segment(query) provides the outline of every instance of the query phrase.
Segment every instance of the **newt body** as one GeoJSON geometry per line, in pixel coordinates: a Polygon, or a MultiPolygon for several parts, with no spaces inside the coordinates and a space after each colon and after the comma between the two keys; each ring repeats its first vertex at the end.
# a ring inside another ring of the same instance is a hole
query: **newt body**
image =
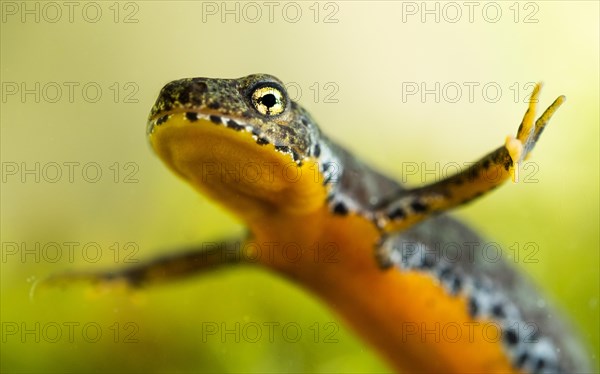
{"type": "MultiPolygon", "coordinates": [[[[206,195],[228,208],[248,226],[249,236],[223,245],[221,249],[254,248],[255,252],[274,247],[269,256],[258,254],[260,264],[309,289],[333,308],[399,371],[437,373],[571,373],[589,370],[583,351],[569,330],[545,304],[538,303],[539,295],[526,279],[502,261],[491,263],[481,256],[482,238],[458,221],[440,213],[478,197],[510,178],[515,168],[531,151],[548,121],[565,97],[559,97],[535,123],[533,117],[539,86],[516,136],[462,173],[428,186],[409,189],[369,167],[324,135],[306,110],[288,98],[282,83],[269,75],[253,75],[238,79],[193,78],[171,82],[163,88],[151,112],[147,131],[152,147],[169,168],[206,195]],[[332,245],[338,251],[334,261],[314,261],[314,248],[332,245]],[[448,335],[432,333],[436,328],[448,335]]],[[[201,257],[200,252],[192,251],[185,254],[176,254],[127,270],[96,275],[101,278],[124,278],[134,285],[196,273],[232,262],[231,256],[201,257]]]]}

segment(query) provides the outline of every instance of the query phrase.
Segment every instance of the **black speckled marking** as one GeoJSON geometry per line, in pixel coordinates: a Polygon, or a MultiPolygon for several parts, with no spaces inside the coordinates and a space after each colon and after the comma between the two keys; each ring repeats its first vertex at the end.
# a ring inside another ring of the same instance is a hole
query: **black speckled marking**
{"type": "Polygon", "coordinates": [[[348,209],[344,203],[342,202],[337,202],[333,208],[333,212],[336,214],[340,215],[344,215],[348,214],[348,209]]]}
{"type": "Polygon", "coordinates": [[[214,109],[218,109],[220,108],[220,104],[217,102],[210,102],[207,106],[209,107],[207,108],[214,109]]]}
{"type": "Polygon", "coordinates": [[[189,121],[194,122],[198,120],[198,114],[194,112],[187,112],[186,111],[185,116],[189,121]]]}
{"type": "Polygon", "coordinates": [[[293,160],[300,166],[302,164],[301,161],[300,157],[295,151],[291,151],[293,160]]]}
{"type": "Polygon", "coordinates": [[[314,157],[319,157],[321,153],[321,151],[320,144],[318,143],[316,144],[315,144],[313,152],[314,157]]]}
{"type": "Polygon", "coordinates": [[[488,169],[489,168],[491,163],[490,159],[486,158],[483,162],[482,165],[484,169],[488,169]]]}
{"type": "Polygon", "coordinates": [[[388,214],[389,219],[394,220],[398,220],[402,219],[406,217],[406,213],[403,208],[398,207],[390,212],[388,214]]]}
{"type": "Polygon", "coordinates": [[[427,211],[428,210],[428,206],[420,201],[416,200],[412,202],[411,202],[410,206],[415,213],[423,213],[427,211]]]}
{"type": "Polygon", "coordinates": [[[444,267],[439,273],[439,277],[443,284],[451,295],[455,295],[459,293],[462,287],[462,281],[460,275],[456,273],[452,267],[444,267]]]}
{"type": "Polygon", "coordinates": [[[504,308],[502,304],[495,304],[492,308],[492,310],[491,311],[493,316],[497,318],[505,318],[506,316],[506,314],[504,308]]]}
{"type": "MultiPolygon", "coordinates": [[[[501,343],[507,351],[512,364],[515,368],[519,368],[529,374],[557,374],[566,372],[559,366],[559,357],[556,350],[556,346],[545,336],[539,338],[538,331],[530,333],[518,327],[526,323],[515,311],[515,306],[510,299],[506,298],[490,279],[472,275],[443,258],[437,257],[440,253],[438,249],[430,248],[425,245],[407,245],[415,242],[408,241],[397,235],[392,235],[383,240],[378,246],[386,251],[394,251],[394,256],[386,255],[385,260],[398,267],[402,270],[414,270],[426,272],[438,280],[441,286],[451,295],[455,295],[462,291],[466,297],[466,310],[473,319],[492,319],[498,323],[501,331],[501,343]]],[[[389,263],[381,262],[384,266],[388,267],[389,263]]]]}
{"type": "Polygon", "coordinates": [[[210,121],[216,124],[222,124],[221,118],[219,116],[211,115],[209,117],[210,121]]]}
{"type": "Polygon", "coordinates": [[[477,302],[474,298],[470,298],[469,301],[468,307],[469,311],[469,313],[472,317],[476,317],[478,314],[479,310],[479,306],[477,302]]]}
{"type": "Polygon", "coordinates": [[[504,331],[504,332],[503,336],[506,343],[511,346],[516,345],[518,342],[518,336],[517,332],[513,329],[509,328],[504,331]]]}
{"type": "Polygon", "coordinates": [[[449,286],[449,287],[451,294],[455,295],[459,293],[461,291],[462,287],[462,280],[460,277],[456,276],[452,279],[452,280],[449,286]]]}
{"type": "Polygon", "coordinates": [[[227,127],[231,128],[237,131],[240,131],[244,129],[244,126],[238,124],[238,123],[231,119],[230,118],[227,122],[227,127]]]}
{"type": "Polygon", "coordinates": [[[266,139],[261,137],[257,137],[256,142],[257,144],[261,145],[265,145],[269,144],[269,141],[266,139]]]}
{"type": "Polygon", "coordinates": [[[275,146],[275,149],[280,152],[287,153],[291,152],[290,151],[290,148],[287,146],[281,146],[277,145],[279,146],[275,146]]]}
{"type": "Polygon", "coordinates": [[[535,366],[535,370],[538,371],[542,370],[545,366],[545,362],[544,359],[540,358],[538,358],[536,363],[535,366]]]}
{"type": "Polygon", "coordinates": [[[279,130],[280,129],[283,132],[287,134],[287,136],[294,137],[296,134],[296,132],[292,127],[288,126],[280,126],[279,130]]]}
{"type": "Polygon", "coordinates": [[[168,120],[170,116],[168,115],[164,115],[166,116],[163,116],[157,119],[156,124],[156,125],[160,125],[168,120]]]}
{"type": "Polygon", "coordinates": [[[452,275],[452,269],[449,267],[444,267],[440,270],[439,274],[439,278],[443,280],[445,279],[449,279],[452,275]]]}

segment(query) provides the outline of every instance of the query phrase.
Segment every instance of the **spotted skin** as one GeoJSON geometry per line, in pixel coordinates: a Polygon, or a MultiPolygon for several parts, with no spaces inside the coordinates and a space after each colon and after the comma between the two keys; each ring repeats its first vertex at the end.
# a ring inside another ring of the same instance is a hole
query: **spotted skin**
{"type": "MultiPolygon", "coordinates": [[[[441,213],[487,193],[515,175],[519,165],[530,153],[552,115],[565,99],[561,96],[534,122],[539,86],[535,88],[529,107],[515,137],[509,137],[503,145],[460,173],[428,186],[408,189],[370,167],[324,135],[306,110],[288,98],[281,81],[269,75],[259,74],[236,79],[191,78],[173,81],[162,89],[149,117],[147,133],[153,148],[166,165],[199,190],[229,209],[248,225],[249,234],[238,243],[293,243],[306,249],[315,243],[335,243],[340,252],[339,261],[333,264],[306,259],[295,262],[286,261],[278,251],[272,259],[258,261],[261,265],[297,282],[327,302],[397,370],[409,372],[488,373],[571,373],[589,370],[585,352],[567,324],[545,302],[542,308],[536,301],[542,297],[524,276],[503,262],[491,263],[483,258],[481,248],[473,247],[486,241],[463,224],[441,213]],[[456,341],[439,341],[405,334],[404,327],[430,323],[455,324],[463,335],[456,341]],[[253,180],[235,179],[228,174],[207,173],[205,165],[216,169],[244,165],[249,162],[262,163],[264,172],[253,180]],[[498,329],[499,338],[493,341],[478,336],[486,325],[498,329]],[[453,247],[454,257],[445,256],[441,248],[453,247]],[[296,172],[297,179],[281,177],[290,170],[296,172]],[[463,326],[472,326],[471,339],[463,326]]],[[[134,286],[197,273],[232,263],[230,256],[223,256],[227,261],[198,262],[192,250],[118,272],[78,273],[54,278],[125,279],[134,286]]],[[[232,251],[226,244],[219,250],[232,251]]]]}
{"type": "Polygon", "coordinates": [[[208,114],[211,121],[215,123],[221,123],[221,117],[227,118],[227,121],[233,121],[233,125],[227,125],[234,129],[241,129],[232,118],[243,118],[245,124],[251,126],[257,138],[261,138],[261,144],[270,143],[282,147],[286,147],[286,153],[291,153],[296,160],[301,160],[311,155],[310,147],[314,134],[310,133],[312,120],[306,111],[298,106],[290,104],[282,113],[274,117],[268,118],[251,109],[250,96],[257,85],[272,85],[283,92],[283,83],[275,77],[264,75],[256,75],[238,79],[219,79],[199,78],[183,79],[171,82],[162,89],[159,98],[151,110],[148,130],[150,135],[155,127],[166,122],[165,115],[177,112],[184,112],[191,116],[195,113],[203,113],[208,114]]]}

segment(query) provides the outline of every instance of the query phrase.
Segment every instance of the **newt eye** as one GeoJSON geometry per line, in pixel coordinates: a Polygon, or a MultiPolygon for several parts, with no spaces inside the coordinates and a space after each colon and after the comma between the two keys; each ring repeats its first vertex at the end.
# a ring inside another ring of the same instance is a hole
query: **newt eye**
{"type": "Polygon", "coordinates": [[[284,111],[286,102],[284,94],[279,88],[271,86],[263,86],[255,89],[252,93],[251,100],[256,110],[263,115],[272,116],[278,115],[284,111]]]}

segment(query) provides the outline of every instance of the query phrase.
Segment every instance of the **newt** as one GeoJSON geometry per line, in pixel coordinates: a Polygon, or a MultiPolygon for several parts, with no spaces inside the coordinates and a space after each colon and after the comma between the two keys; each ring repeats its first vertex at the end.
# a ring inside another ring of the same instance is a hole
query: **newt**
{"type": "Polygon", "coordinates": [[[163,87],[147,122],[147,136],[154,151],[173,172],[238,217],[249,229],[246,237],[226,239],[208,254],[206,248],[193,248],[127,268],[90,274],[72,273],[70,278],[85,277],[100,280],[122,279],[135,286],[152,284],[241,263],[258,264],[308,289],[333,309],[399,372],[448,373],[573,373],[589,371],[586,354],[572,330],[547,303],[539,304],[540,294],[526,277],[503,261],[491,263],[482,256],[483,237],[444,212],[480,197],[510,179],[532,150],[549,121],[566,97],[560,96],[535,120],[540,85],[536,86],[515,137],[509,135],[504,144],[455,175],[421,187],[409,188],[375,170],[325,135],[308,112],[289,98],[282,82],[271,75],[257,74],[237,79],[190,78],[173,81],[163,87]],[[336,261],[314,261],[314,247],[336,246],[336,261]],[[436,328],[453,328],[452,338],[440,339],[426,332],[436,328]],[[267,257],[258,253],[265,248],[275,249],[267,257]]]}

